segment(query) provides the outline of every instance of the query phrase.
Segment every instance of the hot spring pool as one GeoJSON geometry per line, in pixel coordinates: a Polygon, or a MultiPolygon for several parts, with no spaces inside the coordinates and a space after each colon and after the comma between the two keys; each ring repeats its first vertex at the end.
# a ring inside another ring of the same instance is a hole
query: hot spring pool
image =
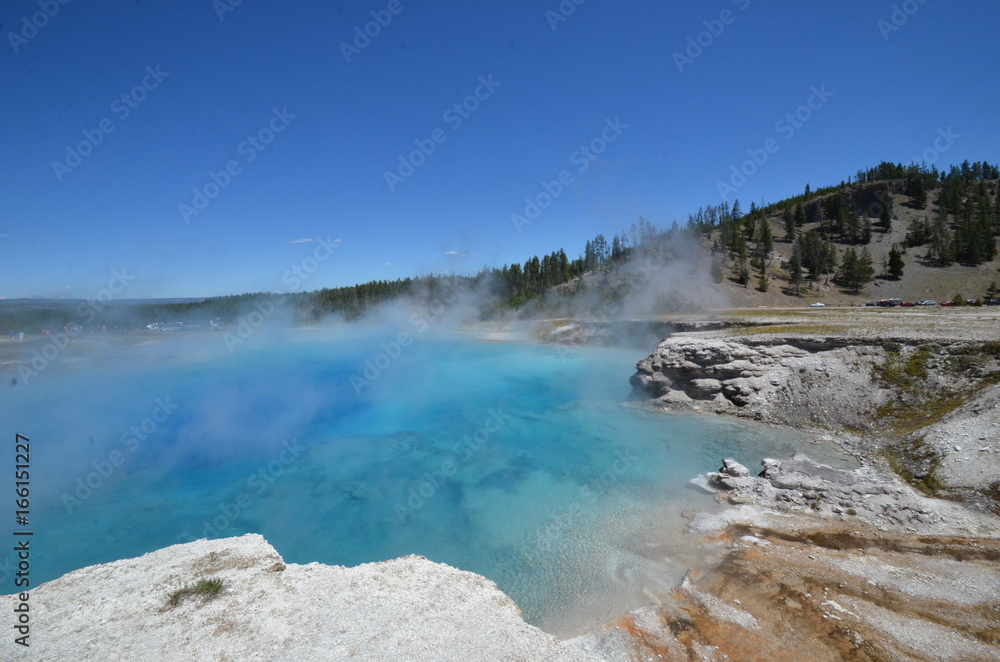
{"type": "MultiPolygon", "coordinates": [[[[349,338],[305,332],[280,344],[240,348],[230,355],[219,336],[149,337],[49,368],[27,383],[5,386],[0,411],[7,435],[26,434],[32,441],[32,580],[35,585],[80,567],[138,555],[176,543],[255,532],[263,535],[288,562],[352,565],[414,554],[485,575],[516,600],[528,621],[557,634],[568,634],[649,601],[643,591],[664,595],[700,552],[683,532],[682,509],[715,507],[713,499],[690,488],[690,477],[718,468],[720,457],[731,456],[753,468],[763,456],[781,456],[803,449],[817,459],[843,465],[848,462],[836,449],[812,444],[795,432],[711,417],[656,414],[627,406],[634,364],[649,351],[479,342],[461,338],[420,339],[399,352],[383,350],[379,334],[349,338]]],[[[0,567],[1,593],[13,593],[12,556],[0,567]]],[[[3,481],[12,481],[13,453],[0,458],[3,481]]]]}

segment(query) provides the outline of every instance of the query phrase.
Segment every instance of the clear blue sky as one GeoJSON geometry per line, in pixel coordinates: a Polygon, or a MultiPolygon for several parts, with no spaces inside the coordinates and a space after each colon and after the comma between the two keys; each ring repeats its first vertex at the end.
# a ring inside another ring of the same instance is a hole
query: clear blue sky
{"type": "Polygon", "coordinates": [[[717,185],[770,138],[778,148],[728,199],[747,205],[799,193],[805,183],[827,186],[883,159],[908,163],[952,132],[935,164],[1000,160],[999,5],[995,0],[948,2],[932,0],[891,3],[716,0],[707,3],[585,1],[558,23],[559,0],[459,3],[366,1],[281,3],[247,0],[220,15],[219,8],[237,0],[68,2],[47,18],[36,0],[9,0],[2,5],[2,140],[0,228],[0,296],[95,297],[121,269],[130,279],[120,298],[200,296],[291,288],[281,274],[299,265],[316,266],[303,290],[450,270],[466,274],[564,247],[574,257],[595,233],[613,234],[643,216],[661,226],[722,198],[717,185]],[[569,183],[538,218],[517,232],[510,218],[566,169],[569,183]],[[444,141],[392,191],[384,173],[434,135],[444,141]],[[206,207],[185,220],[182,210],[231,160],[237,171],[206,207]],[[341,45],[372,20],[373,10],[388,24],[347,58],[341,45]],[[341,240],[329,260],[312,263],[319,237],[341,240]],[[102,138],[79,162],[66,154],[87,136],[102,138]],[[604,152],[590,162],[574,152],[595,139],[604,152]],[[690,39],[707,44],[679,67],[674,52],[685,53],[690,39]],[[447,111],[478,91],[466,118],[447,111]],[[811,100],[797,127],[782,119],[811,100]],[[243,142],[264,130],[265,147],[243,142]],[[615,119],[628,128],[603,131],[615,119]]]}

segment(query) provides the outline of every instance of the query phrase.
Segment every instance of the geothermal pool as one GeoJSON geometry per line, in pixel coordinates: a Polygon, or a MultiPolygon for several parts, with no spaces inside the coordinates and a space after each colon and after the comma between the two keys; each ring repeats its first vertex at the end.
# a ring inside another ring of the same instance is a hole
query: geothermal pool
{"type": "MultiPolygon", "coordinates": [[[[686,508],[713,509],[714,501],[688,486],[690,477],[716,469],[723,455],[757,467],[760,458],[805,450],[815,458],[844,465],[843,455],[788,431],[710,417],[656,414],[627,406],[630,374],[652,348],[564,348],[533,344],[476,342],[467,338],[415,338],[407,348],[391,345],[395,332],[343,337],[335,333],[305,332],[274,342],[248,343],[228,352],[220,336],[144,336],[67,355],[25,383],[5,374],[0,414],[7,435],[25,434],[32,442],[32,580],[35,585],[80,567],[142,554],[168,545],[205,538],[261,533],[288,562],[351,565],[415,554],[489,577],[517,601],[529,622],[563,636],[648,602],[647,593],[662,596],[703,553],[682,533],[686,508]]],[[[13,558],[0,556],[0,593],[13,593],[13,558]]],[[[1,485],[12,482],[13,449],[0,457],[1,485]]]]}

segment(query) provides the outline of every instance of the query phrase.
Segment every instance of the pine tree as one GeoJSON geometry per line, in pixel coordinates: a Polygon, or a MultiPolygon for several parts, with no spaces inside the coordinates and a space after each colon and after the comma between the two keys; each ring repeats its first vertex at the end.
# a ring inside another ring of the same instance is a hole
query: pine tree
{"type": "Polygon", "coordinates": [[[892,218],[891,213],[888,207],[884,206],[879,218],[878,227],[882,232],[887,233],[891,231],[892,227],[892,218]]]}
{"type": "Polygon", "coordinates": [[[713,258],[711,266],[710,271],[713,281],[718,284],[724,282],[724,274],[722,268],[717,259],[713,258]]]}
{"type": "Polygon", "coordinates": [[[872,234],[872,225],[870,219],[866,218],[862,219],[859,238],[859,243],[866,245],[871,242],[872,234]]]}
{"type": "Polygon", "coordinates": [[[997,251],[991,214],[992,213],[989,195],[984,182],[980,182],[980,190],[977,196],[977,232],[982,248],[983,260],[987,262],[991,261],[996,257],[997,251]]]}
{"type": "Polygon", "coordinates": [[[769,288],[768,277],[767,279],[766,268],[761,268],[758,279],[757,289],[762,292],[767,292],[769,288]]]}
{"type": "Polygon", "coordinates": [[[737,282],[745,287],[748,283],[750,279],[750,274],[747,265],[747,246],[744,239],[739,250],[735,257],[734,268],[734,275],[737,282]]]}
{"type": "Polygon", "coordinates": [[[801,202],[796,205],[794,213],[794,222],[797,227],[802,227],[806,222],[806,214],[803,206],[801,202]]]}
{"type": "Polygon", "coordinates": [[[793,249],[793,253],[790,268],[790,283],[794,289],[795,296],[800,296],[800,288],[804,281],[801,257],[797,245],[793,249]]]}
{"type": "Polygon", "coordinates": [[[922,221],[919,217],[914,217],[909,224],[905,239],[907,246],[912,247],[924,245],[929,241],[931,234],[931,229],[929,221],[925,218],[922,221]]]}
{"type": "Polygon", "coordinates": [[[994,234],[1000,234],[1000,190],[998,190],[996,197],[995,195],[993,214],[993,230],[994,234]]]}
{"type": "Polygon", "coordinates": [[[783,212],[782,217],[784,225],[785,240],[789,242],[794,242],[796,237],[796,226],[793,214],[790,208],[786,207],[783,212]]]}
{"type": "Polygon", "coordinates": [[[930,233],[928,257],[935,260],[939,266],[944,267],[948,266],[954,262],[954,246],[950,231],[947,226],[947,213],[943,206],[931,226],[930,233]]]}
{"type": "Polygon", "coordinates": [[[729,258],[735,260],[741,258],[745,259],[748,254],[748,247],[746,239],[742,233],[736,233],[731,239],[731,243],[729,246],[729,258]]]}
{"type": "Polygon", "coordinates": [[[768,219],[762,215],[759,220],[758,233],[759,238],[758,243],[761,254],[764,257],[772,253],[774,249],[774,242],[772,233],[768,219]]]}
{"type": "Polygon", "coordinates": [[[913,205],[918,209],[925,209],[927,202],[927,194],[922,177],[917,175],[908,187],[908,193],[911,197],[913,205]]]}
{"type": "Polygon", "coordinates": [[[844,252],[841,258],[841,267],[836,277],[847,287],[852,287],[854,276],[856,270],[858,257],[854,249],[849,247],[844,252]]]}
{"type": "Polygon", "coordinates": [[[750,282],[750,273],[748,268],[746,259],[737,260],[736,277],[737,282],[745,287],[750,282]]]}
{"type": "Polygon", "coordinates": [[[611,259],[613,262],[617,262],[621,260],[624,254],[624,250],[621,241],[617,235],[615,235],[612,240],[611,249],[611,259]]]}
{"type": "Polygon", "coordinates": [[[893,244],[888,257],[888,273],[890,277],[895,280],[898,280],[902,277],[905,264],[903,258],[903,254],[898,245],[893,244]]]}
{"type": "Polygon", "coordinates": [[[843,285],[855,293],[859,293],[865,285],[873,280],[875,270],[872,265],[872,259],[866,247],[859,256],[854,249],[849,247],[845,251],[841,261],[841,269],[837,277],[843,285]]]}
{"type": "Polygon", "coordinates": [[[599,265],[604,263],[608,257],[609,251],[607,241],[603,234],[598,234],[595,238],[593,244],[593,248],[596,258],[597,264],[599,265]]]}

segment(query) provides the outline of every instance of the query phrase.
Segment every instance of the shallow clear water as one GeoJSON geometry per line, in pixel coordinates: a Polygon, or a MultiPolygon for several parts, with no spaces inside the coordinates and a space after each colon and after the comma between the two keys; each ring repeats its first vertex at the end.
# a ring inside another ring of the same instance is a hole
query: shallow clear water
{"type": "MultiPolygon", "coordinates": [[[[309,336],[277,346],[221,351],[218,337],[176,339],[107,352],[100,360],[50,368],[27,384],[5,387],[0,414],[11,439],[17,431],[32,439],[32,583],[50,580],[71,570],[201,538],[260,533],[290,562],[353,565],[414,553],[489,577],[516,600],[530,622],[563,634],[646,602],[643,590],[662,595],[699,552],[682,532],[684,508],[712,509],[713,500],[687,485],[692,476],[716,469],[724,455],[756,467],[760,459],[804,449],[823,460],[836,460],[835,450],[811,445],[792,432],[710,417],[655,414],[627,406],[630,374],[647,351],[600,348],[570,350],[540,345],[420,339],[391,359],[380,357],[379,335],[347,342],[309,336]],[[364,384],[366,359],[385,368],[364,384]]],[[[0,569],[0,593],[14,591],[8,567],[0,569]]],[[[5,452],[0,464],[5,482],[12,473],[13,452],[5,452]]]]}

